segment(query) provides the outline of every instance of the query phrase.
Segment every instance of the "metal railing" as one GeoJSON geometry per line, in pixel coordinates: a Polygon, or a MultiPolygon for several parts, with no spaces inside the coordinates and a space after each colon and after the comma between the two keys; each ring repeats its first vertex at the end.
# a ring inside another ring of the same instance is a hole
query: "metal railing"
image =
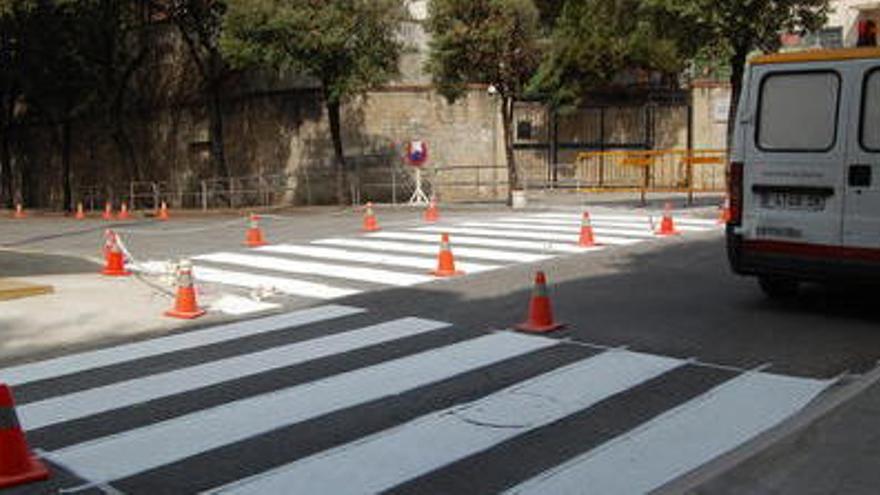
{"type": "Polygon", "coordinates": [[[638,190],[643,202],[647,192],[686,192],[691,200],[695,192],[723,192],[726,186],[727,152],[720,149],[668,149],[664,150],[637,150],[590,152],[579,153],[576,163],[557,171],[556,187],[574,187],[580,190],[638,190]]]}

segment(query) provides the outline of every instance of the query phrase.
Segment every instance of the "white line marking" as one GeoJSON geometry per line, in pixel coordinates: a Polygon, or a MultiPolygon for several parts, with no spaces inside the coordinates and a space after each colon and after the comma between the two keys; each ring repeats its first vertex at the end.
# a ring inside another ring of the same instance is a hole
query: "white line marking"
{"type": "MultiPolygon", "coordinates": [[[[580,231],[579,226],[560,226],[538,225],[523,223],[487,222],[468,222],[460,224],[465,227],[481,227],[497,229],[505,229],[546,232],[571,232],[575,239],[580,231]]],[[[655,234],[650,229],[650,225],[647,221],[642,229],[634,228],[610,228],[594,227],[593,229],[595,234],[605,234],[624,237],[643,238],[654,238],[655,234]]]]}
{"type": "MultiPolygon", "coordinates": [[[[526,239],[550,241],[554,241],[564,243],[569,243],[574,247],[578,239],[577,234],[564,234],[549,232],[532,232],[509,230],[499,230],[480,228],[446,227],[427,226],[413,229],[422,232],[447,232],[451,234],[461,234],[470,235],[489,236],[507,239],[526,239]]],[[[607,236],[597,236],[597,242],[612,245],[632,245],[644,242],[644,239],[636,239],[607,236]]]]}
{"type": "Polygon", "coordinates": [[[283,258],[221,252],[194,257],[193,260],[230,264],[280,272],[319,275],[328,277],[361,281],[394,286],[408,286],[433,281],[434,277],[377,269],[315,262],[292,260],[283,258]]]}
{"type": "MultiPolygon", "coordinates": [[[[591,222],[594,228],[600,228],[604,227],[609,228],[638,229],[643,230],[650,227],[650,219],[647,217],[627,221],[591,219],[591,222]]],[[[580,227],[582,220],[579,218],[572,217],[569,219],[555,219],[523,218],[509,217],[496,220],[500,222],[508,222],[534,224],[557,226],[573,226],[580,227]]],[[[715,230],[710,228],[699,226],[694,226],[683,224],[676,217],[675,222],[676,228],[681,231],[690,232],[705,232],[715,230]]],[[[661,217],[655,217],[654,222],[659,222],[661,217]]]]}
{"type": "Polygon", "coordinates": [[[145,377],[112,384],[20,406],[18,412],[26,429],[31,430],[145,402],[297,364],[369,346],[416,335],[450,326],[446,323],[416,318],[404,318],[351,331],[287,345],[145,377]]]}
{"type": "MultiPolygon", "coordinates": [[[[628,221],[634,218],[647,218],[647,216],[654,216],[656,219],[663,215],[661,210],[660,212],[646,213],[644,217],[640,217],[636,215],[593,214],[591,212],[591,219],[604,220],[609,220],[628,221]]],[[[673,211],[676,222],[681,222],[687,224],[699,226],[717,227],[717,220],[702,219],[682,216],[673,211]]],[[[573,214],[551,213],[530,214],[531,217],[550,218],[571,218],[573,214]]]]}
{"type": "Polygon", "coordinates": [[[688,402],[593,450],[512,489],[509,493],[524,494],[567,494],[582,493],[586,485],[594,493],[646,493],[690,471],[745,442],[798,411],[833,382],[758,373],[746,373],[688,402]]]}
{"type": "MultiPolygon", "coordinates": [[[[467,245],[489,247],[503,247],[544,252],[573,253],[583,253],[597,248],[581,248],[575,245],[568,243],[550,242],[520,241],[508,239],[496,239],[483,237],[455,235],[454,239],[455,245],[467,245]]],[[[437,243],[437,236],[432,234],[424,234],[409,232],[378,232],[367,235],[368,237],[433,243],[437,243]]],[[[572,241],[568,236],[566,240],[572,241]]]]}
{"type": "MultiPolygon", "coordinates": [[[[257,250],[274,253],[296,255],[328,259],[363,262],[428,270],[434,270],[437,266],[436,257],[418,257],[387,254],[312,246],[291,245],[282,244],[262,247],[257,250]]],[[[468,273],[474,273],[483,272],[499,268],[499,266],[465,262],[456,263],[457,268],[468,273]]],[[[436,243],[436,236],[430,236],[431,240],[436,243]]]]}
{"type": "Polygon", "coordinates": [[[217,492],[234,494],[301,493],[365,494],[381,492],[525,433],[540,428],[684,364],[684,361],[624,351],[610,351],[521,383],[472,403],[433,413],[400,426],[221,488],[217,492]]]}
{"type": "Polygon", "coordinates": [[[52,454],[87,479],[109,482],[182,460],[198,454],[336,411],[399,394],[508,359],[559,344],[556,340],[501,332],[390,361],[256,397],[241,400],[181,417],[61,449],[52,454]]]}
{"type": "Polygon", "coordinates": [[[0,370],[0,381],[12,386],[53,378],[167,353],[204,346],[284,329],[288,329],[322,321],[363,313],[364,309],[338,305],[326,305],[268,317],[215,326],[210,328],[157,338],[145,341],[76,354],[0,370]]]}
{"type": "Polygon", "coordinates": [[[194,276],[197,281],[208,282],[254,289],[271,288],[285,294],[318,299],[333,299],[361,293],[355,289],[342,288],[284,277],[277,277],[198,266],[194,266],[193,271],[194,276]]]}
{"type": "MultiPolygon", "coordinates": [[[[363,238],[334,238],[332,239],[322,239],[311,242],[314,244],[333,245],[391,251],[425,254],[437,254],[439,250],[439,245],[434,247],[416,243],[408,243],[374,240],[363,238]]],[[[455,239],[454,235],[451,239],[452,250],[455,256],[478,259],[486,259],[496,261],[521,262],[530,262],[544,260],[552,256],[515,252],[462,247],[455,246],[455,239]]]]}

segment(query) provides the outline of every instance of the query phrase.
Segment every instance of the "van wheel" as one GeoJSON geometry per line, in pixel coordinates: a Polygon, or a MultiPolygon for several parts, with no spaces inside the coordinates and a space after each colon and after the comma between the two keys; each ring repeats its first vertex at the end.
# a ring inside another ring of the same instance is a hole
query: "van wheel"
{"type": "Polygon", "coordinates": [[[762,276],[758,278],[760,287],[767,297],[774,299],[789,299],[797,296],[799,285],[799,281],[793,278],[766,276],[762,276]]]}

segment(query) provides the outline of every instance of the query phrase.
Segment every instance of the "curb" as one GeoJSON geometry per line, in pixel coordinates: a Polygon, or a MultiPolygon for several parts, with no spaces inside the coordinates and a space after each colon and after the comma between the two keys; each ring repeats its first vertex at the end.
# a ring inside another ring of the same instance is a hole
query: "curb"
{"type": "MultiPolygon", "coordinates": [[[[855,376],[851,383],[834,385],[824,394],[805,407],[801,412],[753,438],[736,448],[712,460],[700,467],[675,479],[652,491],[652,495],[695,493],[699,487],[732,470],[741,464],[763,453],[777,444],[797,436],[817,421],[841,407],[869,388],[880,383],[880,364],[864,374],[855,376]]],[[[849,379],[845,377],[841,381],[849,379]]]]}

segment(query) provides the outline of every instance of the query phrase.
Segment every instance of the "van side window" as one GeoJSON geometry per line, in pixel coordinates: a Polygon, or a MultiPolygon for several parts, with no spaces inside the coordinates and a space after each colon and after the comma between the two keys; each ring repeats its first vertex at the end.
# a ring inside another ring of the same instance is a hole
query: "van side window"
{"type": "Polygon", "coordinates": [[[880,67],[870,72],[865,80],[862,106],[861,129],[861,143],[863,148],[870,151],[880,152],[880,67]]]}
{"type": "Polygon", "coordinates": [[[830,72],[806,72],[772,73],[762,80],[759,98],[759,111],[756,140],[759,148],[766,151],[790,152],[795,151],[820,152],[831,150],[836,141],[840,79],[836,73],[830,72]]]}

